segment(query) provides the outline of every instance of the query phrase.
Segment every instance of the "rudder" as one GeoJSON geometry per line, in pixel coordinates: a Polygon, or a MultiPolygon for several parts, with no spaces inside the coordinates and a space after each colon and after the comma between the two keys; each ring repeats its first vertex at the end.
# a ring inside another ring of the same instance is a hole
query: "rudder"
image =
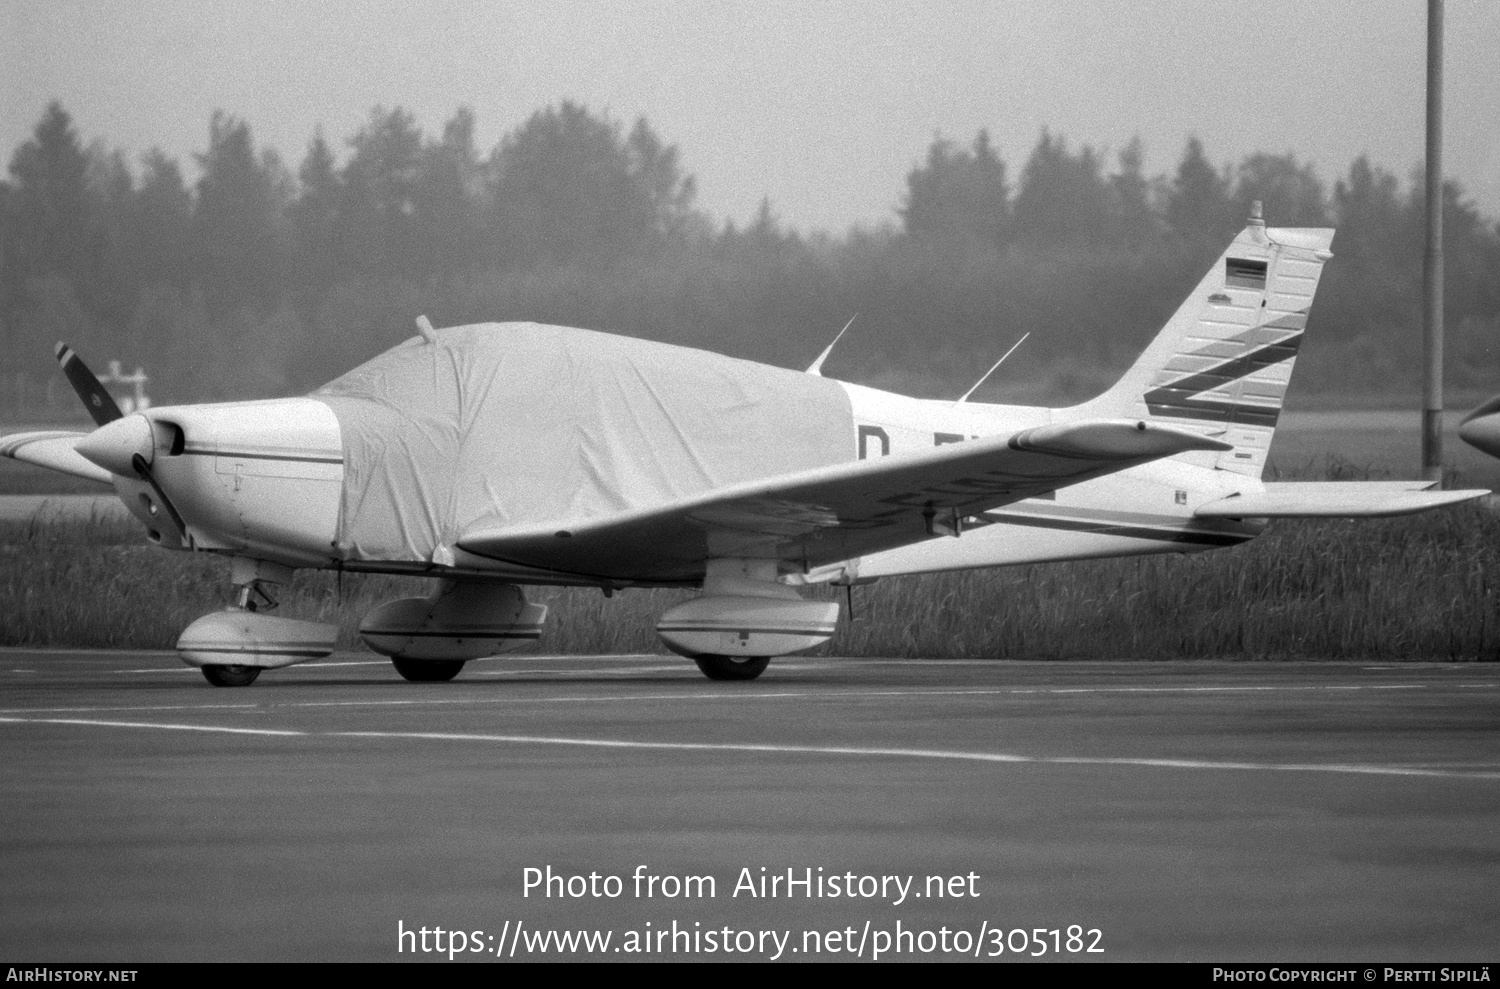
{"type": "Polygon", "coordinates": [[[1329,257],[1334,230],[1322,228],[1266,228],[1257,208],[1251,219],[1136,362],[1113,387],[1094,400],[1066,411],[1069,417],[1127,417],[1151,420],[1202,431],[1234,446],[1221,454],[1187,453],[1180,458],[1251,476],[1261,475],[1324,263],[1329,257]]]}

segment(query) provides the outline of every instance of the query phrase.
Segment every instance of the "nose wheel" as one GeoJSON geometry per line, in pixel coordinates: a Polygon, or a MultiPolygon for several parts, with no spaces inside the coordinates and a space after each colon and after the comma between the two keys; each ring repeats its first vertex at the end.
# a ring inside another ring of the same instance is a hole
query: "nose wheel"
{"type": "Polygon", "coordinates": [[[771,657],[749,657],[703,654],[693,657],[701,672],[710,679],[721,681],[743,680],[754,680],[767,668],[771,657]]]}

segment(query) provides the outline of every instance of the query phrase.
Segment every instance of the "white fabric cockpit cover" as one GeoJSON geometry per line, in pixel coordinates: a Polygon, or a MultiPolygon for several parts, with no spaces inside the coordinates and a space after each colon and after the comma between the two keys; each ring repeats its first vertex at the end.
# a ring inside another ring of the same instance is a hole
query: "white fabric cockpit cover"
{"type": "Polygon", "coordinates": [[[415,337],[340,377],[312,394],[333,409],[341,428],[345,467],[337,549],[345,560],[429,561],[442,557],[464,533],[521,524],[573,522],[661,504],[728,485],[852,460],[855,446],[850,403],[842,386],[826,379],[702,351],[579,329],[529,323],[491,323],[440,330],[435,345],[415,337]]]}

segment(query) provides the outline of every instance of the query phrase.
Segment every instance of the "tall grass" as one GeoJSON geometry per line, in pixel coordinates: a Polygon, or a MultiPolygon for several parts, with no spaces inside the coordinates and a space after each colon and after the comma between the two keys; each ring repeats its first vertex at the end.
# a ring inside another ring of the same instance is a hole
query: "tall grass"
{"type": "MultiPolygon", "coordinates": [[[[1390,520],[1280,522],[1249,545],[1189,556],[1160,556],[1038,565],[885,580],[853,590],[854,618],[821,651],[833,655],[1097,660],[1186,658],[1494,660],[1500,653],[1500,516],[1480,504],[1390,520]]],[[[181,630],[195,618],[228,603],[227,562],[214,556],[166,552],[143,544],[135,523],[97,521],[0,526],[0,645],[171,648],[181,630]]],[[[657,615],[689,594],[670,590],[625,591],[607,600],[598,590],[538,588],[527,593],[550,608],[542,651],[581,654],[662,651],[653,629],[657,615]]],[[[341,646],[356,648],[359,618],[382,601],[429,592],[425,579],[301,572],[283,593],[280,614],[341,624],[341,646]]]]}
{"type": "Polygon", "coordinates": [[[864,655],[1101,659],[1223,657],[1277,659],[1312,658],[1493,659],[1500,647],[1494,620],[1500,600],[1500,520],[1485,509],[1469,508],[1389,521],[1283,521],[1248,546],[1191,556],[1158,556],[1055,564],[913,578],[855,593],[856,620],[828,645],[835,652],[864,655]]]}

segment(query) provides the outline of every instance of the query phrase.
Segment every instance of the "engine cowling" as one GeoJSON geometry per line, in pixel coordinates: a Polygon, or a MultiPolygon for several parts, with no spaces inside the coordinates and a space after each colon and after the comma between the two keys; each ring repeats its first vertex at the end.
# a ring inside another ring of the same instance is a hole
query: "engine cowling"
{"type": "Polygon", "coordinates": [[[397,659],[450,661],[475,659],[512,651],[540,638],[548,607],[528,602],[518,585],[446,580],[430,597],[400,599],[383,604],[366,615],[360,626],[361,637],[372,650],[397,659]]]}

